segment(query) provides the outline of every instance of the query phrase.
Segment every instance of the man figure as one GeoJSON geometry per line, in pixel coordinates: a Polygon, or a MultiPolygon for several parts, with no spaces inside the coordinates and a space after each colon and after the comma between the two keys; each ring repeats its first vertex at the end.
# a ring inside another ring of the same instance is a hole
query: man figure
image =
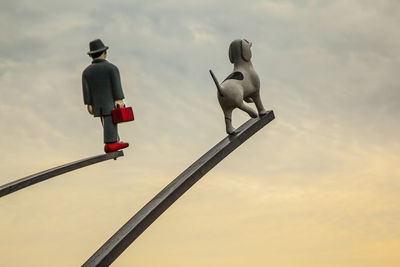
{"type": "Polygon", "coordinates": [[[104,149],[106,153],[119,150],[128,147],[130,144],[119,141],[118,130],[117,125],[113,123],[112,114],[112,108],[119,106],[124,106],[124,96],[121,84],[119,71],[117,67],[106,60],[108,46],[105,46],[99,38],[90,42],[88,55],[93,59],[92,64],[87,67],[83,72],[82,77],[82,82],[84,102],[87,106],[88,112],[96,117],[101,117],[104,130],[104,149]]]}

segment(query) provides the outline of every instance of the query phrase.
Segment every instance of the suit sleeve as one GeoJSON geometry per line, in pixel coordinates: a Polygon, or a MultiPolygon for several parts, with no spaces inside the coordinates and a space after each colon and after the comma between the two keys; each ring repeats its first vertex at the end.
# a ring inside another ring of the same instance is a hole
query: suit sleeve
{"type": "Polygon", "coordinates": [[[124,96],[121,83],[119,70],[118,69],[117,67],[113,65],[111,69],[112,73],[111,74],[112,90],[113,98],[114,96],[114,101],[116,100],[120,100],[124,99],[124,96]]]}
{"type": "Polygon", "coordinates": [[[83,92],[84,104],[87,105],[91,105],[92,103],[92,99],[90,90],[85,74],[85,72],[83,72],[82,77],[82,86],[83,92]]]}

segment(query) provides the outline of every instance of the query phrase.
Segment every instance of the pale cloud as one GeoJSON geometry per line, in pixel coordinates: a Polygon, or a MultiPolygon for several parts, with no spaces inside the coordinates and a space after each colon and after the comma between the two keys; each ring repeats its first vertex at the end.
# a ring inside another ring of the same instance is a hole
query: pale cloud
{"type": "MultiPolygon", "coordinates": [[[[2,184],[47,168],[102,152],[102,137],[100,121],[89,116],[83,104],[80,81],[82,70],[91,62],[87,54],[89,40],[101,37],[109,47],[109,59],[119,67],[127,103],[134,107],[136,122],[120,126],[120,136],[132,144],[124,158],[70,173],[1,199],[1,229],[9,229],[0,245],[0,253],[7,266],[20,266],[30,262],[50,267],[54,260],[65,266],[79,265],[120,226],[165,185],[224,136],[223,115],[216,98],[216,90],[207,70],[212,68],[221,81],[233,69],[227,56],[230,40],[243,37],[253,41],[253,63],[261,78],[263,105],[275,111],[276,119],[221,163],[182,198],[118,259],[114,266],[131,266],[132,261],[141,266],[187,266],[195,262],[200,266],[263,266],[267,263],[276,266],[325,266],[330,263],[342,266],[380,266],[379,261],[386,258],[386,266],[396,266],[399,244],[398,225],[399,168],[400,100],[398,70],[400,37],[398,33],[400,7],[398,1],[185,1],[41,1],[33,3],[26,1],[2,1],[0,7],[0,82],[0,121],[2,133],[0,148],[5,156],[0,163],[2,184]],[[46,259],[36,257],[43,248],[51,252],[46,259]],[[158,252],[159,259],[148,254],[149,245],[158,252]],[[22,249],[27,257],[17,255],[22,249]]],[[[239,111],[234,113],[234,123],[237,127],[249,117],[239,111]]]]}
{"type": "Polygon", "coordinates": [[[189,24],[187,26],[191,32],[195,42],[201,43],[203,45],[208,45],[208,43],[212,43],[215,42],[215,32],[214,34],[208,29],[207,28],[208,25],[196,24],[189,24]]]}

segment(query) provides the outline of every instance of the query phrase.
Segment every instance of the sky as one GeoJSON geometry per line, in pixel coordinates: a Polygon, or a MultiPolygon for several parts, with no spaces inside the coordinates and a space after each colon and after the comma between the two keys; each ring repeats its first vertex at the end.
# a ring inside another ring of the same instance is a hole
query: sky
{"type": "MultiPolygon", "coordinates": [[[[400,63],[400,2],[396,0],[310,0],[188,1],[176,0],[52,1],[2,0],[0,4],[0,149],[2,153],[0,185],[34,173],[83,158],[103,153],[102,130],[100,120],[89,115],[83,103],[80,73],[91,63],[87,54],[89,41],[100,37],[108,47],[108,60],[119,67],[126,103],[134,108],[135,121],[119,126],[121,140],[131,143],[124,157],[83,168],[24,189],[0,199],[0,256],[3,266],[80,266],[129,219],[156,194],[206,151],[226,136],[222,111],[218,104],[216,88],[208,72],[211,68],[221,82],[233,70],[227,54],[231,40],[245,38],[253,42],[252,62],[261,79],[261,98],[266,109],[274,111],[276,118],[214,168],[164,213],[111,266],[275,266],[279,267],[298,266],[400,266],[400,96],[398,71],[400,63]]],[[[232,123],[237,127],[248,119],[248,115],[235,109],[232,123]]]]}

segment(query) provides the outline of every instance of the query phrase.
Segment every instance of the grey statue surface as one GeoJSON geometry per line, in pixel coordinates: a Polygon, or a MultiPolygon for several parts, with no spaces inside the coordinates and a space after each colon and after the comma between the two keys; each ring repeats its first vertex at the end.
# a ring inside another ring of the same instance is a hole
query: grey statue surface
{"type": "Polygon", "coordinates": [[[252,55],[251,49],[252,43],[245,39],[238,39],[231,42],[229,49],[229,58],[231,63],[234,64],[233,72],[220,84],[211,69],[210,73],[215,83],[218,90],[218,99],[224,114],[225,118],[226,132],[229,134],[235,134],[235,129],[232,124],[232,112],[236,107],[248,113],[251,117],[255,118],[259,115],[261,116],[266,114],[267,112],[264,108],[260,96],[260,79],[253,66],[251,61],[252,55]],[[252,108],[243,102],[254,103],[257,109],[258,113],[252,108]]]}

